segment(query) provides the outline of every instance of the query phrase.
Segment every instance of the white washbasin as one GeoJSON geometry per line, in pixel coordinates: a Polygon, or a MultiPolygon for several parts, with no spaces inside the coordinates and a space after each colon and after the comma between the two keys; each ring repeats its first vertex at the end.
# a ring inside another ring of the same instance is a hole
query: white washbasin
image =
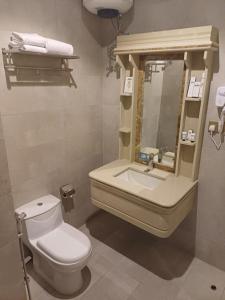
{"type": "Polygon", "coordinates": [[[142,172],[140,172],[130,168],[129,168],[114,177],[118,177],[117,178],[130,183],[147,188],[151,190],[153,190],[160,185],[161,182],[162,184],[163,179],[158,178],[154,177],[149,174],[142,172]]]}

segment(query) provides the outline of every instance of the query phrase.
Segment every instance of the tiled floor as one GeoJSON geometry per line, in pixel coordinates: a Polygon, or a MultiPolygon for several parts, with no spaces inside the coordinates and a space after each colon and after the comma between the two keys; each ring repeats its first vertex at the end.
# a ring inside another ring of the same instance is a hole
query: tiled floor
{"type": "Polygon", "coordinates": [[[191,256],[183,251],[178,249],[166,240],[156,238],[151,235],[108,214],[101,212],[84,225],[81,229],[91,239],[93,247],[93,255],[83,273],[85,281],[84,288],[79,294],[64,298],[52,290],[37,278],[30,267],[31,289],[33,300],[73,299],[80,300],[225,300],[225,273],[191,256]],[[217,286],[215,290],[210,287],[213,285],[217,286]]]}

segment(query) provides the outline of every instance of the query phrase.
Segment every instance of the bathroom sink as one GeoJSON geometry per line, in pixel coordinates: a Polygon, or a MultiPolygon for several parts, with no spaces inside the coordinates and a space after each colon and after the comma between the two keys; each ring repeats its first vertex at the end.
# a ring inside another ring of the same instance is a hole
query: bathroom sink
{"type": "Polygon", "coordinates": [[[134,170],[134,169],[129,168],[115,176],[117,178],[130,183],[147,188],[150,190],[154,190],[156,188],[162,183],[163,179],[158,178],[154,177],[149,174],[142,172],[134,170]]]}

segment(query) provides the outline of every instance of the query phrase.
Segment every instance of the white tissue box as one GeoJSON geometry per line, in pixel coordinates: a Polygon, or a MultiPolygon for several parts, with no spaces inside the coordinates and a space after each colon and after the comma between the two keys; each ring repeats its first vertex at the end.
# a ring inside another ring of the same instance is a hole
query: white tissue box
{"type": "Polygon", "coordinates": [[[126,77],[125,81],[124,90],[124,94],[132,94],[133,92],[133,77],[126,77]]]}
{"type": "Polygon", "coordinates": [[[190,98],[194,97],[193,96],[193,91],[196,79],[197,78],[193,76],[193,78],[192,76],[189,84],[189,85],[187,97],[190,98]]]}
{"type": "Polygon", "coordinates": [[[194,86],[192,94],[193,99],[194,98],[198,98],[200,93],[200,87],[201,83],[200,82],[196,82],[195,81],[194,86]]]}

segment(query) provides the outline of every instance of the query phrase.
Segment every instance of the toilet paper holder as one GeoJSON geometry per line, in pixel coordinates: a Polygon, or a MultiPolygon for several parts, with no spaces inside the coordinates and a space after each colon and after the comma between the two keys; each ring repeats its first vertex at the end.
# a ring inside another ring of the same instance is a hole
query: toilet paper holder
{"type": "Polygon", "coordinates": [[[72,184],[67,184],[60,187],[60,192],[62,199],[66,199],[74,197],[72,196],[75,195],[76,192],[74,186],[73,188],[72,184]]]}

